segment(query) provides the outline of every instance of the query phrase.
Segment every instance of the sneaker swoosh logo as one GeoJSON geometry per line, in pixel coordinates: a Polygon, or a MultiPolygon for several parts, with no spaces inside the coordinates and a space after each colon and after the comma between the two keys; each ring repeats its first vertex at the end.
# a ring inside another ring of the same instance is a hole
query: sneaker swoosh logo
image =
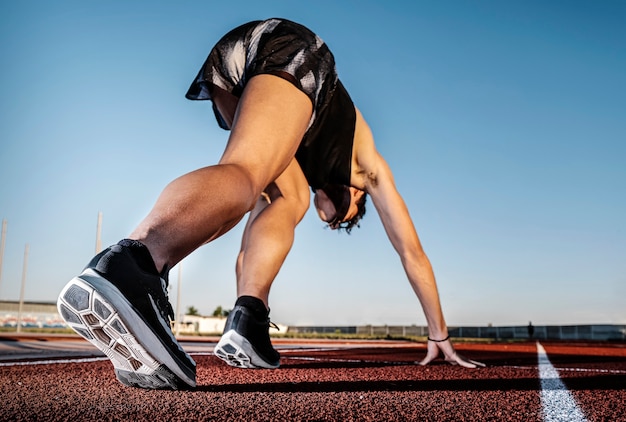
{"type": "Polygon", "coordinates": [[[155,312],[160,323],[165,330],[165,331],[180,351],[187,355],[177,341],[173,334],[170,326],[164,322],[159,309],[154,300],[152,295],[149,292],[148,295],[151,304],[155,312]]]}
{"type": "Polygon", "coordinates": [[[157,305],[152,295],[153,294],[148,293],[148,295],[149,299],[154,311],[157,316],[157,318],[162,326],[162,327],[167,329],[166,332],[171,333],[171,327],[164,320],[160,309],[157,305]]]}

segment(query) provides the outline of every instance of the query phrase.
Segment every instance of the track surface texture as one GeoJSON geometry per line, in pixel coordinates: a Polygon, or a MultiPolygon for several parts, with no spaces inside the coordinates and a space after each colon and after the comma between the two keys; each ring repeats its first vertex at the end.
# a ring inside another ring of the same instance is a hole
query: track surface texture
{"type": "Polygon", "coordinates": [[[477,344],[455,342],[458,352],[469,358],[487,363],[487,367],[473,370],[452,366],[440,361],[424,367],[414,364],[425,355],[425,344],[399,341],[332,341],[274,340],[282,356],[280,369],[238,369],[226,365],[211,353],[216,338],[181,342],[196,361],[198,388],[190,391],[145,390],[123,386],[116,380],[111,363],[87,343],[72,337],[43,338],[2,335],[0,339],[0,396],[2,400],[0,420],[5,421],[157,421],[161,420],[176,421],[420,421],[622,421],[626,420],[626,345],[605,343],[569,343],[541,342],[477,344]]]}

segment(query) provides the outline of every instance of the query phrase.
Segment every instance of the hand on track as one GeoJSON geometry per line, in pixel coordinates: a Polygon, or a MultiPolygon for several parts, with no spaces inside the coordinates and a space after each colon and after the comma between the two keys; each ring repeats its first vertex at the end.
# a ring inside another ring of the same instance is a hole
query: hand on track
{"type": "Polygon", "coordinates": [[[439,356],[440,352],[442,352],[446,361],[453,365],[459,365],[468,368],[486,367],[486,365],[480,362],[470,360],[457,353],[449,339],[444,340],[446,341],[439,342],[431,341],[429,340],[427,344],[427,355],[423,360],[418,363],[421,365],[426,365],[428,364],[439,356]]]}

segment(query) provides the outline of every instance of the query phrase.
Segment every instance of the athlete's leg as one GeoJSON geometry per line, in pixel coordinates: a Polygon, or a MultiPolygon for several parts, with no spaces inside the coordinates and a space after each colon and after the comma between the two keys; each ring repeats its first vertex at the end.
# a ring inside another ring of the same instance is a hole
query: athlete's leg
{"type": "Polygon", "coordinates": [[[237,296],[253,296],[262,300],[267,308],[270,288],[293,244],[295,227],[301,221],[309,206],[310,197],[308,184],[295,158],[270,188],[266,190],[270,203],[264,198],[260,198],[250,215],[243,235],[241,249],[237,262],[236,270],[237,276],[237,296]]]}
{"type": "Polygon", "coordinates": [[[176,179],[165,188],[150,213],[131,234],[130,238],[140,241],[147,246],[159,271],[166,265],[170,268],[198,247],[228,231],[252,208],[264,188],[284,171],[292,160],[306,129],[312,113],[312,105],[308,97],[287,81],[272,75],[257,75],[249,81],[239,102],[234,118],[233,126],[226,149],[218,165],[202,168],[176,179]]]}
{"type": "Polygon", "coordinates": [[[295,158],[283,173],[265,189],[269,202],[264,198],[260,198],[250,215],[242,239],[242,246],[237,262],[237,288],[238,298],[226,321],[223,334],[213,351],[216,355],[230,365],[241,368],[277,368],[280,363],[280,355],[272,346],[269,334],[270,323],[268,301],[269,290],[293,243],[295,228],[306,212],[310,201],[308,184],[295,158]]]}

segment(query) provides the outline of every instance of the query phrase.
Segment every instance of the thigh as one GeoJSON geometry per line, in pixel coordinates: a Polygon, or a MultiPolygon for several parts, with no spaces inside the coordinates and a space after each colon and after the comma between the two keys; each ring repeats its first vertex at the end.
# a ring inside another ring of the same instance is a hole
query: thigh
{"type": "Polygon", "coordinates": [[[276,180],[285,170],[293,159],[308,126],[312,113],[312,104],[308,96],[287,81],[277,76],[262,74],[250,79],[237,105],[230,136],[220,164],[234,164],[242,166],[248,172],[259,192],[271,182],[276,180]]]}

